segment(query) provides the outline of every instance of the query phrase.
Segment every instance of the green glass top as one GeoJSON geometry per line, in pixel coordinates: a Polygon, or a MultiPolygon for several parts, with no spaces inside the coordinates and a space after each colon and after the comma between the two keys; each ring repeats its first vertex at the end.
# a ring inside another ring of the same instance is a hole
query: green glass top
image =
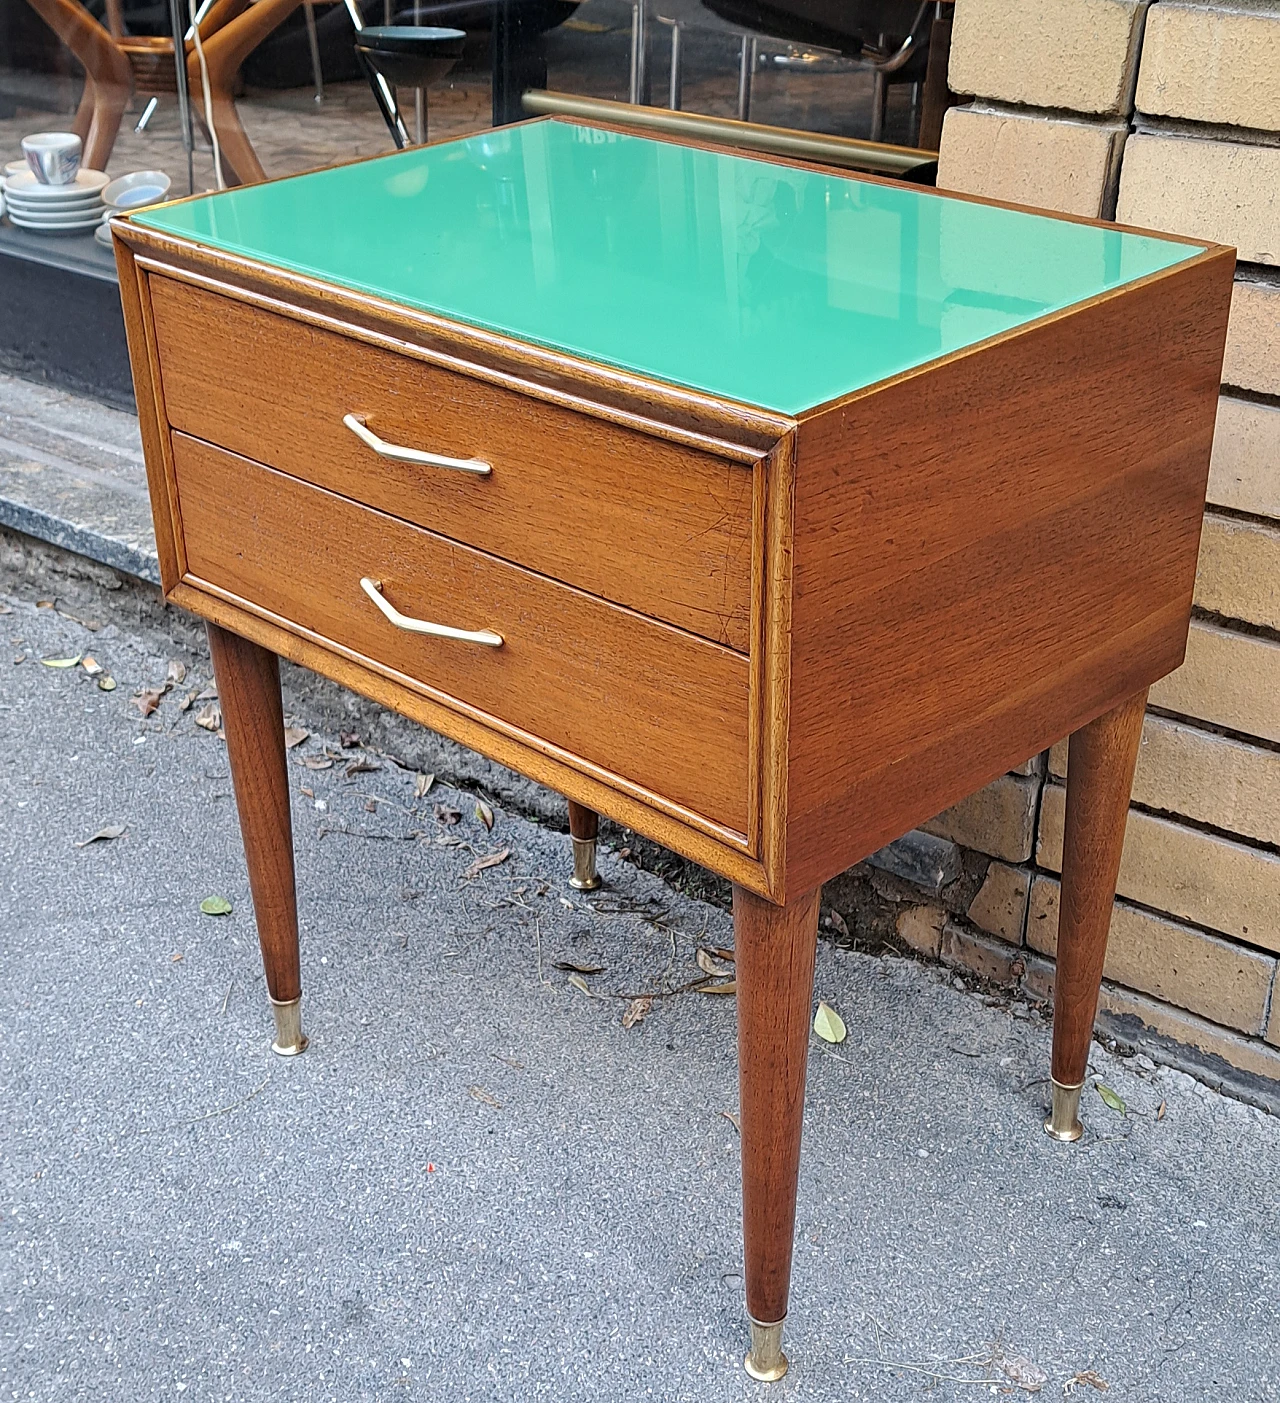
{"type": "Polygon", "coordinates": [[[808,408],[1194,256],[1193,246],[936,196],[915,186],[882,185],[558,121],[543,121],[186,201],[132,216],[135,222],[405,305],[676,383],[789,414],[808,408]]]}

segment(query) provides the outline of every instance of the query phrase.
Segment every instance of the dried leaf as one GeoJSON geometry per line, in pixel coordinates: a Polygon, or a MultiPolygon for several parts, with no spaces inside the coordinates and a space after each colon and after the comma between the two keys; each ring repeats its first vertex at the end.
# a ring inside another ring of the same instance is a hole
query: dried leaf
{"type": "Polygon", "coordinates": [[[477,1101],[492,1108],[501,1109],[501,1103],[480,1085],[472,1085],[467,1088],[469,1094],[477,1101]]]}
{"type": "Polygon", "coordinates": [[[203,701],[214,700],[218,699],[218,692],[216,683],[210,683],[202,690],[197,695],[196,700],[203,701]]]}
{"type": "Polygon", "coordinates": [[[731,964],[716,956],[708,949],[699,947],[696,953],[696,963],[703,972],[714,977],[733,974],[733,968],[731,964]]]}
{"type": "Polygon", "coordinates": [[[52,600],[37,600],[36,605],[37,609],[51,610],[55,608],[56,601],[52,600]]]}
{"type": "Polygon", "coordinates": [[[10,614],[14,612],[13,608],[2,601],[0,601],[0,615],[10,614]]]}
{"type": "Polygon", "coordinates": [[[845,1025],[838,1013],[824,1001],[820,1001],[815,1016],[813,1026],[814,1032],[824,1041],[834,1044],[842,1043],[848,1034],[845,1025]]]}
{"type": "Polygon", "coordinates": [[[652,1008],[653,1000],[650,996],[641,996],[631,1000],[622,1016],[622,1025],[624,1029],[630,1029],[644,1021],[652,1008]]]}
{"type": "Polygon", "coordinates": [[[97,684],[98,688],[106,693],[116,689],[117,684],[114,678],[109,675],[104,675],[98,679],[97,684]]]}
{"type": "Polygon", "coordinates": [[[186,665],[178,660],[169,660],[166,675],[166,690],[175,686],[179,686],[186,680],[186,665]]]}
{"type": "Polygon", "coordinates": [[[1157,1121],[1161,1121],[1165,1118],[1167,1107],[1166,1101],[1162,1100],[1157,1109],[1155,1118],[1157,1121]]]}
{"type": "Polygon", "coordinates": [[[706,983],[695,986],[695,992],[712,995],[736,995],[736,980],[729,980],[724,982],[712,983],[706,983]]]}
{"type": "Polygon", "coordinates": [[[45,658],[40,661],[47,667],[58,669],[69,669],[75,667],[80,663],[81,659],[80,654],[75,656],[67,658],[45,658]]]}
{"type": "Polygon", "coordinates": [[[219,895],[213,895],[201,900],[200,909],[202,913],[208,916],[221,916],[231,914],[233,908],[229,900],[219,895]]]}
{"type": "Polygon", "coordinates": [[[91,655],[85,655],[81,660],[80,665],[87,675],[95,677],[103,674],[105,670],[91,655]]]}
{"type": "Polygon", "coordinates": [[[728,1110],[721,1110],[720,1115],[730,1122],[738,1133],[741,1133],[740,1113],[728,1110]]]}
{"type": "Polygon", "coordinates": [[[184,956],[182,952],[176,952],[171,957],[171,963],[175,963],[182,962],[184,956]]]}
{"type": "Polygon", "coordinates": [[[194,688],[184,697],[178,703],[178,710],[185,713],[191,706],[197,697],[197,692],[194,688]]]}
{"type": "Polygon", "coordinates": [[[494,816],[491,808],[483,799],[477,799],[474,810],[475,816],[485,826],[486,830],[492,831],[494,821],[494,816]]]}
{"type": "Polygon", "coordinates": [[[350,778],[358,774],[378,771],[381,767],[377,763],[361,758],[347,764],[344,773],[345,777],[350,778]]]}
{"type": "Polygon", "coordinates": [[[126,825],[121,824],[105,826],[86,839],[77,842],[73,845],[78,848],[82,848],[99,841],[107,841],[116,839],[122,836],[126,830],[126,825]]]}
{"type": "Polygon", "coordinates": [[[579,963],[568,960],[559,960],[554,962],[553,968],[568,972],[574,972],[585,975],[590,975],[604,972],[605,966],[579,963]]]}
{"type": "Polygon", "coordinates": [[[295,748],[306,740],[310,733],[304,728],[297,726],[290,726],[285,729],[284,735],[286,751],[295,748]]]}
{"type": "Polygon", "coordinates": [[[1091,1370],[1075,1374],[1070,1383],[1075,1384],[1085,1384],[1100,1392],[1105,1392],[1109,1390],[1109,1383],[1095,1372],[1091,1370]]]}
{"type": "Polygon", "coordinates": [[[213,702],[208,702],[195,717],[195,725],[212,732],[217,732],[222,726],[222,715],[219,706],[213,702]]]}
{"type": "Polygon", "coordinates": [[[577,989],[585,995],[590,996],[591,992],[585,980],[580,974],[573,973],[569,975],[567,982],[573,987],[577,989]]]}
{"type": "Polygon", "coordinates": [[[496,866],[506,861],[510,856],[510,849],[504,849],[477,859],[467,870],[464,874],[464,880],[472,880],[483,871],[496,866]]]}
{"type": "Polygon", "coordinates": [[[461,820],[462,816],[461,811],[446,805],[438,803],[434,807],[434,815],[437,821],[448,826],[457,825],[461,820]]]}
{"type": "Polygon", "coordinates": [[[846,940],[851,939],[851,935],[847,922],[840,912],[833,909],[828,913],[828,924],[830,928],[835,930],[840,937],[846,940]]]}
{"type": "Polygon", "coordinates": [[[705,947],[709,953],[718,959],[725,961],[729,963],[734,963],[736,958],[733,948],[708,946],[710,947],[705,947]]]}
{"type": "Polygon", "coordinates": [[[415,777],[414,792],[414,799],[424,798],[434,783],[435,778],[434,774],[417,773],[415,777]]]}
{"type": "Polygon", "coordinates": [[[1031,1360],[1021,1356],[1013,1356],[999,1361],[1000,1368],[1012,1382],[1025,1391],[1033,1393],[1039,1392],[1048,1378],[1048,1374],[1031,1360]]]}
{"type": "Polygon", "coordinates": [[[306,768],[313,771],[325,770],[332,767],[334,762],[330,757],[322,755],[304,755],[299,757],[299,762],[306,768]]]}
{"type": "Polygon", "coordinates": [[[1104,1083],[1096,1082],[1096,1088],[1103,1102],[1111,1109],[1123,1115],[1126,1111],[1126,1103],[1117,1093],[1104,1083]]]}
{"type": "MultiPolygon", "coordinates": [[[[140,691],[131,698],[131,702],[138,710],[144,719],[154,713],[159,706],[163,693],[162,689],[148,688],[140,691]]],[[[196,723],[201,724],[199,718],[196,723]]]]}

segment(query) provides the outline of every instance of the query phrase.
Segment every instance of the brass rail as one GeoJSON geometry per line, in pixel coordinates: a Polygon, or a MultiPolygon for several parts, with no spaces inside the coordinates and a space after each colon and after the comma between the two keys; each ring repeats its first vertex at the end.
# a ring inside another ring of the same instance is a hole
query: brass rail
{"type": "Polygon", "coordinates": [[[694,137],[762,152],[905,177],[938,160],[934,152],[735,120],[529,88],[522,96],[522,108],[531,115],[565,116],[610,122],[667,135],[694,137]]]}

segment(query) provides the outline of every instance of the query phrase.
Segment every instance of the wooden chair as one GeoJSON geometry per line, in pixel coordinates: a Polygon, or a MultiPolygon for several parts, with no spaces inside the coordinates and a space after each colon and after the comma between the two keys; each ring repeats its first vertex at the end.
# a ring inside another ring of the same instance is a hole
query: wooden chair
{"type": "MultiPolygon", "coordinates": [[[[84,163],[87,168],[104,169],[111,154],[125,108],[134,92],[148,97],[177,90],[173,40],[163,36],[132,36],[125,34],[120,0],[107,0],[108,25],[104,27],[76,0],[27,0],[31,6],[67,46],[86,69],[85,89],[71,127],[84,141],[84,163]]],[[[216,0],[200,24],[200,36],[208,73],[213,123],[221,151],[224,171],[234,184],[254,183],[266,177],[236,111],[233,92],[238,70],[245,57],[303,1],[292,0],[216,0]]],[[[203,87],[199,58],[191,41],[184,48],[194,112],[204,118],[203,87]]]]}

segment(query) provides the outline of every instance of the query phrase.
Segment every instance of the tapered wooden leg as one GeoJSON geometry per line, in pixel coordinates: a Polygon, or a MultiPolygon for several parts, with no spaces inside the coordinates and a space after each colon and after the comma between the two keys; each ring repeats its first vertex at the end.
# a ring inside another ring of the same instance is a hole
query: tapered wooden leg
{"type": "Polygon", "coordinates": [[[1070,1142],[1080,1137],[1079,1102],[1086,1071],[1102,976],[1133,777],[1141,738],[1146,697],[1145,690],[1074,733],[1070,739],[1056,974],[1052,1061],[1052,1111],[1044,1126],[1053,1138],[1070,1142]]]}
{"type": "Polygon", "coordinates": [[[290,1056],[304,1051],[308,1041],[302,1031],[300,961],[290,808],[278,659],[275,654],[213,624],[207,626],[242,834],[265,974],[276,1023],[275,1052],[290,1056]]]}
{"type": "Polygon", "coordinates": [[[597,869],[598,816],[595,811],[570,800],[568,804],[570,830],[573,849],[573,875],[570,879],[570,887],[584,891],[595,890],[602,885],[597,869]]]}
{"type": "Polygon", "coordinates": [[[745,1362],[748,1374],[763,1381],[782,1378],[788,1363],[780,1348],[789,1290],[820,890],[780,907],[735,886],[733,896],[737,990],[746,1298],[753,1344],[745,1362]]]}

